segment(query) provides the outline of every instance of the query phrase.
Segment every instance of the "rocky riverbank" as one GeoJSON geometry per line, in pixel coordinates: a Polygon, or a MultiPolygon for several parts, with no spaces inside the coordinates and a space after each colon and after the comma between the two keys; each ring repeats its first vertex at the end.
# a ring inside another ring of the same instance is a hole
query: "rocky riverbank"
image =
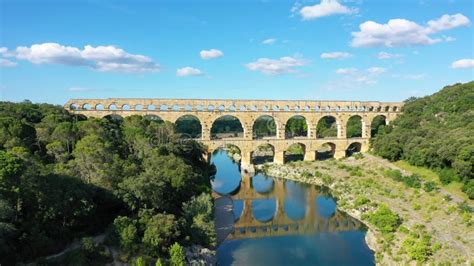
{"type": "MultiPolygon", "coordinates": [[[[369,247],[375,251],[377,265],[401,265],[423,263],[434,263],[444,265],[469,265],[474,259],[474,234],[472,218],[472,213],[465,211],[466,205],[440,189],[425,191],[422,187],[412,188],[385,176],[386,170],[398,169],[395,165],[376,157],[369,155],[353,157],[338,161],[334,160],[310,162],[296,162],[283,165],[269,164],[258,167],[269,176],[329,187],[338,201],[338,208],[366,224],[369,229],[366,236],[366,241],[369,247]],[[382,204],[387,206],[401,218],[401,224],[395,232],[388,234],[382,234],[378,228],[370,223],[365,218],[366,214],[374,212],[382,204]]],[[[404,175],[411,174],[404,171],[404,175]]]]}

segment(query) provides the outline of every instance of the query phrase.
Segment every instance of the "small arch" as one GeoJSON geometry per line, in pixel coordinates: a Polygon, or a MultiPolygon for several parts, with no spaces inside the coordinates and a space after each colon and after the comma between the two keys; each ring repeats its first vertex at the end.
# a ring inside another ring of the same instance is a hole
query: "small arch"
{"type": "Polygon", "coordinates": [[[251,111],[257,111],[257,106],[256,105],[252,105],[250,108],[251,111]]]}
{"type": "Polygon", "coordinates": [[[195,116],[193,115],[183,115],[176,120],[175,124],[175,128],[176,132],[180,137],[181,138],[192,139],[199,138],[201,137],[202,129],[201,123],[199,119],[195,116]]]}
{"type": "Polygon", "coordinates": [[[386,117],[383,115],[377,115],[372,119],[371,126],[371,137],[375,137],[380,133],[384,132],[386,127],[387,123],[386,117]]]}
{"type": "Polygon", "coordinates": [[[375,109],[375,107],[374,106],[370,106],[368,109],[369,112],[373,112],[375,109]]]}
{"type": "Polygon", "coordinates": [[[180,111],[181,109],[181,108],[178,104],[174,104],[172,107],[172,111],[180,111]]]}
{"type": "Polygon", "coordinates": [[[294,111],[301,111],[301,107],[297,105],[294,107],[294,111]]]}
{"type": "Polygon", "coordinates": [[[163,111],[168,111],[169,108],[167,104],[161,104],[160,106],[160,110],[163,111]]]}
{"type": "Polygon", "coordinates": [[[334,158],[335,151],[336,149],[336,145],[330,141],[319,146],[316,151],[316,160],[325,160],[329,159],[334,158]]]}
{"type": "Polygon", "coordinates": [[[92,106],[90,104],[86,103],[84,105],[83,103],[82,109],[85,110],[92,110],[92,106]]]}
{"type": "Polygon", "coordinates": [[[389,106],[385,106],[384,111],[387,112],[391,109],[390,108],[389,106]]]}
{"type": "Polygon", "coordinates": [[[106,115],[102,118],[104,118],[112,122],[118,123],[122,123],[124,119],[122,116],[115,114],[108,114],[110,115],[106,115]]]}
{"type": "Polygon", "coordinates": [[[308,105],[304,107],[304,111],[306,112],[310,112],[311,111],[311,107],[308,105]]]}
{"type": "Polygon", "coordinates": [[[275,111],[280,111],[280,107],[278,105],[274,105],[273,107],[272,105],[272,110],[275,111]]]}
{"type": "Polygon", "coordinates": [[[325,111],[331,111],[331,107],[329,105],[325,107],[325,111]]]}
{"type": "Polygon", "coordinates": [[[341,107],[340,106],[336,106],[335,111],[337,112],[341,111],[341,107]]]}
{"type": "Polygon", "coordinates": [[[135,104],[134,110],[140,111],[143,110],[143,105],[139,104],[137,104],[136,106],[135,104]]]}
{"type": "Polygon", "coordinates": [[[275,215],[277,208],[277,203],[275,199],[271,199],[256,199],[252,200],[251,207],[252,211],[252,215],[255,219],[256,220],[263,223],[271,221],[275,215]]]}
{"type": "Polygon", "coordinates": [[[300,143],[293,143],[295,144],[291,144],[286,150],[284,156],[284,160],[285,162],[302,161],[304,158],[306,147],[304,144],[300,143]]]}
{"type": "Polygon", "coordinates": [[[102,104],[98,104],[95,106],[95,110],[104,110],[104,105],[102,104]]]}
{"type": "Polygon", "coordinates": [[[308,137],[308,125],[305,117],[300,115],[296,115],[292,117],[286,122],[285,131],[285,138],[289,139],[293,138],[304,137],[308,137]]]}
{"type": "Polygon", "coordinates": [[[200,112],[204,110],[204,106],[200,104],[196,105],[195,109],[196,107],[196,111],[200,111],[200,112]]]}
{"type": "Polygon", "coordinates": [[[352,156],[355,153],[360,153],[362,148],[362,144],[359,142],[353,142],[347,147],[345,153],[347,158],[348,157],[352,156]]]}
{"type": "Polygon", "coordinates": [[[317,112],[321,111],[321,107],[319,105],[315,107],[315,111],[317,112]]]}
{"type": "Polygon", "coordinates": [[[266,111],[265,112],[269,111],[269,107],[266,105],[265,104],[262,108],[262,111],[266,111]]]}
{"type": "Polygon", "coordinates": [[[330,115],[328,115],[319,119],[316,130],[316,137],[319,138],[330,138],[337,137],[337,132],[338,128],[337,121],[335,117],[330,115]]]}
{"type": "Polygon", "coordinates": [[[397,112],[398,111],[398,107],[397,106],[393,106],[392,109],[393,112],[397,112]]]}
{"type": "Polygon", "coordinates": [[[362,112],[366,110],[366,107],[364,106],[360,106],[359,109],[359,111],[363,111],[362,112]]]}
{"type": "Polygon", "coordinates": [[[290,111],[290,108],[287,104],[284,108],[284,111],[288,111],[286,112],[290,111]]]}
{"type": "Polygon", "coordinates": [[[358,115],[354,115],[349,118],[346,125],[346,137],[349,138],[357,138],[362,137],[362,133],[363,123],[362,117],[358,115]]]}
{"type": "Polygon", "coordinates": [[[262,144],[256,147],[256,149],[252,152],[252,156],[251,161],[252,159],[252,164],[256,165],[271,162],[273,162],[274,158],[274,153],[275,147],[270,144],[266,143],[268,144],[262,144]]]}
{"type": "Polygon", "coordinates": [[[130,106],[128,104],[124,104],[123,106],[122,104],[121,110],[126,110],[126,111],[130,110],[130,106]]]}
{"type": "Polygon", "coordinates": [[[262,115],[255,120],[253,124],[253,139],[260,139],[276,137],[276,125],[275,120],[272,116],[266,115],[262,115]]]}
{"type": "Polygon", "coordinates": [[[231,105],[230,107],[229,105],[229,111],[234,112],[236,111],[236,106],[235,105],[231,105]]]}
{"type": "Polygon", "coordinates": [[[210,111],[214,111],[215,109],[214,105],[208,105],[207,110],[210,111]]]}
{"type": "Polygon", "coordinates": [[[225,111],[225,106],[224,105],[220,105],[218,108],[218,110],[222,112],[223,111],[225,111]]]}
{"type": "Polygon", "coordinates": [[[150,104],[147,106],[147,110],[156,110],[156,106],[154,104],[150,104]]]}
{"type": "Polygon", "coordinates": [[[109,105],[108,109],[111,110],[116,111],[114,110],[118,110],[118,109],[116,104],[112,104],[110,105],[109,105]]]}
{"type": "Polygon", "coordinates": [[[247,107],[245,105],[241,105],[239,108],[240,111],[247,111],[247,107]]]}
{"type": "Polygon", "coordinates": [[[242,124],[238,118],[234,116],[230,115],[225,115],[218,118],[212,123],[211,132],[211,139],[226,139],[242,137],[243,135],[243,128],[242,124]]]}
{"type": "Polygon", "coordinates": [[[187,111],[192,111],[192,106],[188,104],[187,103],[184,107],[184,110],[187,111]]]}
{"type": "Polygon", "coordinates": [[[79,109],[79,105],[75,103],[74,103],[70,105],[70,110],[78,110],[79,109]]]}

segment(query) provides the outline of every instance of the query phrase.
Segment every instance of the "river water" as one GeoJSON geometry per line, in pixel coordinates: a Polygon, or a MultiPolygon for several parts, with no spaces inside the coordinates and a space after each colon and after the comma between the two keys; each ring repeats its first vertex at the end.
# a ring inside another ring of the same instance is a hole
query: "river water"
{"type": "Polygon", "coordinates": [[[219,265],[374,265],[374,255],[365,242],[366,229],[363,224],[337,209],[337,204],[326,189],[316,186],[278,179],[269,177],[259,173],[252,176],[241,175],[238,164],[233,161],[224,150],[218,150],[212,156],[212,161],[216,166],[217,172],[212,181],[212,186],[216,197],[216,225],[218,237],[217,260],[219,265]]]}

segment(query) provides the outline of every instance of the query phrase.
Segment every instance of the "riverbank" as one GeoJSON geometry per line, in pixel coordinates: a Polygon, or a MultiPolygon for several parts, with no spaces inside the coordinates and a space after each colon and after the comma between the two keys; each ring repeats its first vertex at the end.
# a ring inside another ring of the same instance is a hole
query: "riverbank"
{"type": "Polygon", "coordinates": [[[472,218],[472,213],[468,210],[470,204],[442,189],[430,188],[422,183],[414,187],[410,187],[405,184],[387,176],[387,172],[398,171],[405,176],[412,174],[383,159],[368,154],[357,158],[352,157],[338,161],[334,160],[310,162],[296,162],[283,165],[267,164],[260,167],[267,175],[312,184],[328,186],[332,190],[332,194],[338,199],[338,207],[355,218],[360,220],[368,226],[369,230],[366,236],[366,241],[370,248],[375,251],[377,264],[384,265],[415,264],[419,262],[426,263],[468,265],[474,260],[474,234],[472,218]],[[383,233],[375,226],[368,222],[367,215],[374,212],[380,205],[386,205],[401,218],[401,223],[393,233],[383,233]]]}

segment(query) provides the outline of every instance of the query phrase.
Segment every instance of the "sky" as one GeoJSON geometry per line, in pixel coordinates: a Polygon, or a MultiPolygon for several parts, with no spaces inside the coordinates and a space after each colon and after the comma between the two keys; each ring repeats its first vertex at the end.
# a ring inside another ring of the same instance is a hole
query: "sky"
{"type": "Polygon", "coordinates": [[[419,97],[431,94],[450,84],[474,80],[474,0],[307,0],[288,1],[278,0],[218,0],[186,1],[182,0],[150,1],[87,0],[52,1],[0,0],[0,101],[21,101],[26,99],[36,102],[63,104],[70,98],[170,98],[344,100],[402,101],[412,96],[419,97]]]}

